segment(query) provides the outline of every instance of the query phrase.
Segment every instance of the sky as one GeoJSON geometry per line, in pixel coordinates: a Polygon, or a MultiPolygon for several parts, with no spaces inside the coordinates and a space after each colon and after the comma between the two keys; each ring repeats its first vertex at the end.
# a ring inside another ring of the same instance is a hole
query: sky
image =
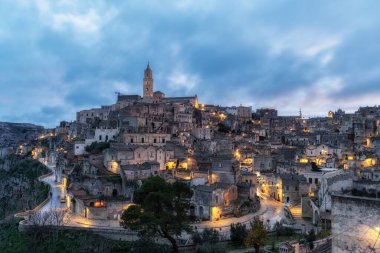
{"type": "Polygon", "coordinates": [[[254,108],[269,107],[278,109],[280,115],[297,115],[300,108],[305,116],[326,115],[329,110],[343,109],[350,113],[360,106],[380,104],[380,20],[379,15],[380,1],[322,0],[294,1],[286,0],[183,0],[179,1],[111,0],[0,0],[0,121],[27,122],[53,127],[63,120],[74,121],[76,111],[108,105],[116,101],[115,91],[127,94],[142,94],[143,71],[149,61],[154,73],[155,90],[163,91],[168,96],[198,95],[200,103],[224,105],[248,105],[254,108]]]}

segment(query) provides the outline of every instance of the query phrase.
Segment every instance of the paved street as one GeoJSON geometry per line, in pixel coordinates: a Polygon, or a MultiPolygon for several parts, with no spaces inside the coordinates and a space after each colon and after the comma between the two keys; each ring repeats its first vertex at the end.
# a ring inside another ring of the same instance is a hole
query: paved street
{"type": "Polygon", "coordinates": [[[51,198],[49,202],[44,206],[41,209],[42,212],[45,212],[53,208],[65,208],[67,207],[67,203],[61,203],[60,201],[61,197],[62,197],[66,196],[66,192],[64,187],[62,184],[55,182],[55,177],[54,173],[55,169],[51,166],[47,166],[53,173],[53,174],[43,179],[42,181],[51,186],[51,198]]]}

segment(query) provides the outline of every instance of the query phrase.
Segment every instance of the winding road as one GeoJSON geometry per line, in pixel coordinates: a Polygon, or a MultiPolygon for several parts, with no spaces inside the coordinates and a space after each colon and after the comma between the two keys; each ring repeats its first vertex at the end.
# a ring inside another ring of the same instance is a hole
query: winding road
{"type": "MultiPolygon", "coordinates": [[[[260,196],[261,206],[259,211],[240,217],[235,217],[227,218],[216,221],[209,221],[193,224],[192,225],[196,230],[201,231],[206,228],[212,228],[217,230],[226,237],[229,237],[230,225],[234,223],[240,223],[245,224],[248,226],[254,217],[258,216],[262,218],[266,224],[272,227],[276,222],[281,220],[284,216],[284,206],[282,203],[260,196]]],[[[43,182],[50,185],[51,189],[51,199],[41,208],[41,212],[46,212],[53,209],[57,209],[68,208],[70,203],[69,198],[65,203],[61,203],[60,200],[63,196],[66,196],[66,190],[63,184],[55,181],[55,167],[44,163],[53,173],[53,174],[42,179],[43,182]]],[[[97,228],[120,229],[119,221],[115,220],[98,220],[88,219],[70,212],[69,222],[65,225],[70,226],[88,228],[97,228]]]]}

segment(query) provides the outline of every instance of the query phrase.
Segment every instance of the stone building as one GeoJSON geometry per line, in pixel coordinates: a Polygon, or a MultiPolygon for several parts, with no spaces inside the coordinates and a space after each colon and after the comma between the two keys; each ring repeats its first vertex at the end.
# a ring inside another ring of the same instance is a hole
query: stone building
{"type": "Polygon", "coordinates": [[[191,214],[201,219],[214,220],[219,220],[223,216],[231,215],[234,211],[234,207],[233,202],[237,200],[238,196],[238,193],[236,185],[224,183],[216,183],[209,185],[199,185],[194,187],[194,193],[192,199],[192,205],[190,210],[191,214]]]}

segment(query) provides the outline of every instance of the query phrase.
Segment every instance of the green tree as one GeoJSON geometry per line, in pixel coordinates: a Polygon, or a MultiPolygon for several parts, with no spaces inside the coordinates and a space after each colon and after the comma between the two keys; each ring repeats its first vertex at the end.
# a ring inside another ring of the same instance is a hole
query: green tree
{"type": "Polygon", "coordinates": [[[192,236],[192,239],[195,245],[206,243],[211,244],[213,244],[219,242],[219,232],[217,231],[218,230],[205,228],[201,233],[197,232],[194,232],[192,236]]]}
{"type": "Polygon", "coordinates": [[[290,236],[295,234],[293,233],[295,233],[293,229],[286,227],[284,227],[281,223],[277,222],[276,222],[274,226],[274,230],[276,231],[276,237],[278,238],[280,236],[290,236]]]}
{"type": "Polygon", "coordinates": [[[251,223],[251,227],[246,238],[245,239],[245,245],[248,247],[252,247],[252,245],[255,249],[256,253],[260,253],[260,247],[265,245],[265,241],[267,236],[267,234],[263,221],[262,221],[257,217],[255,217],[253,221],[251,223]]]}
{"type": "Polygon", "coordinates": [[[312,249],[314,248],[314,242],[317,238],[316,239],[316,234],[314,230],[315,229],[311,229],[307,234],[305,237],[305,238],[309,245],[309,248],[312,249]]]}
{"type": "Polygon", "coordinates": [[[246,228],[245,225],[241,224],[242,223],[239,223],[235,224],[231,224],[230,231],[230,238],[232,242],[232,243],[237,244],[239,245],[244,243],[244,239],[246,238],[248,233],[246,228]]]}
{"type": "Polygon", "coordinates": [[[190,207],[190,200],[192,193],[191,188],[182,182],[168,183],[163,179],[156,176],[147,179],[140,188],[135,191],[134,196],[134,205],[123,212],[120,223],[122,227],[139,231],[140,235],[160,236],[169,240],[172,245],[173,252],[178,252],[178,246],[175,237],[180,236],[183,231],[191,232],[191,228],[189,225],[190,220],[188,215],[188,211],[190,207]]]}

